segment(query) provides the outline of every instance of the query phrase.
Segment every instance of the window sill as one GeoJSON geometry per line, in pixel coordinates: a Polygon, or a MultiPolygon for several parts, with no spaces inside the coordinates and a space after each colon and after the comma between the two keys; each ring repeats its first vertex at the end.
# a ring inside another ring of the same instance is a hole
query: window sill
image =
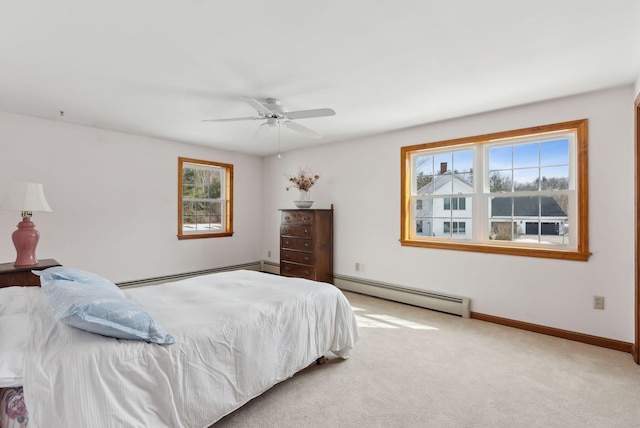
{"type": "Polygon", "coordinates": [[[451,250],[485,253],[542,258],[558,259],[576,261],[587,261],[591,255],[590,251],[570,250],[558,250],[543,248],[517,247],[501,245],[442,242],[409,240],[401,239],[399,244],[405,246],[451,250]]]}
{"type": "Polygon", "coordinates": [[[177,235],[178,240],[183,240],[196,239],[207,238],[228,237],[233,235],[233,232],[223,232],[221,233],[211,233],[193,234],[177,235]]]}

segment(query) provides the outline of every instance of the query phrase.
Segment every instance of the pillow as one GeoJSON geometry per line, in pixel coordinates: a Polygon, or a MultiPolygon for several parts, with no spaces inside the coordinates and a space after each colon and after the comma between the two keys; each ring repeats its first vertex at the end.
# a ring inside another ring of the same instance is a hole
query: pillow
{"type": "Polygon", "coordinates": [[[170,344],[175,343],[173,337],[164,331],[144,309],[126,297],[122,291],[113,283],[93,274],[76,270],[64,279],[60,279],[68,273],[47,272],[48,268],[41,277],[42,289],[47,297],[56,319],[77,328],[106,336],[123,339],[140,340],[161,344],[170,344]],[[89,279],[90,283],[82,282],[89,279]]]}
{"type": "Polygon", "coordinates": [[[41,285],[44,282],[55,280],[64,280],[80,282],[86,285],[91,285],[108,287],[112,287],[121,292],[113,282],[97,274],[72,267],[56,266],[42,270],[33,270],[32,273],[40,277],[41,285]]]}
{"type": "Polygon", "coordinates": [[[23,371],[23,360],[26,349],[28,338],[29,317],[27,313],[18,313],[9,315],[0,316],[0,336],[2,339],[0,342],[0,388],[21,386],[23,383],[22,375],[23,371]]]}
{"type": "Polygon", "coordinates": [[[19,313],[27,313],[27,301],[25,295],[24,287],[18,286],[12,286],[10,287],[6,287],[0,288],[0,316],[9,315],[19,313]]]}

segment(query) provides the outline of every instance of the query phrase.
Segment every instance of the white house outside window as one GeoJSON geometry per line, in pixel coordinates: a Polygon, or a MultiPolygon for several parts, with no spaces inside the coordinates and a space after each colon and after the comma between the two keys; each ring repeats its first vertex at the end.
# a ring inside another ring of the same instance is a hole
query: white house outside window
{"type": "Polygon", "coordinates": [[[402,170],[401,245],[416,246],[579,260],[588,260],[587,120],[576,121],[480,136],[405,147],[401,150],[402,170]]]}

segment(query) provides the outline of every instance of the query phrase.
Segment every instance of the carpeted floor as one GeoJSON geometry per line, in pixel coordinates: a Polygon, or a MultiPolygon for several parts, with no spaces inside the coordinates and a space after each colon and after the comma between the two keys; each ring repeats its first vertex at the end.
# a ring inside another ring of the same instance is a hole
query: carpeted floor
{"type": "Polygon", "coordinates": [[[288,380],[279,384],[215,424],[214,428],[249,427],[342,427],[604,427],[640,427],[640,369],[629,354],[474,320],[462,318],[352,293],[345,293],[358,315],[360,339],[350,360],[341,360],[332,355],[325,365],[309,367],[288,380]]]}

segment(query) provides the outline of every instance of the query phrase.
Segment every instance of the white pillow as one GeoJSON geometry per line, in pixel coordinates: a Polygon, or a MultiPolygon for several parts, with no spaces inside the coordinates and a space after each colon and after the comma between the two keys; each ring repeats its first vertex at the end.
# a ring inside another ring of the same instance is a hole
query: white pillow
{"type": "Polygon", "coordinates": [[[26,299],[24,287],[18,286],[12,286],[10,287],[6,287],[0,288],[0,316],[9,315],[19,313],[27,313],[27,299],[26,299]]]}
{"type": "Polygon", "coordinates": [[[22,386],[23,382],[23,360],[27,345],[29,326],[29,317],[27,313],[18,313],[14,314],[0,316],[0,336],[2,339],[0,342],[0,388],[22,386]]]}

